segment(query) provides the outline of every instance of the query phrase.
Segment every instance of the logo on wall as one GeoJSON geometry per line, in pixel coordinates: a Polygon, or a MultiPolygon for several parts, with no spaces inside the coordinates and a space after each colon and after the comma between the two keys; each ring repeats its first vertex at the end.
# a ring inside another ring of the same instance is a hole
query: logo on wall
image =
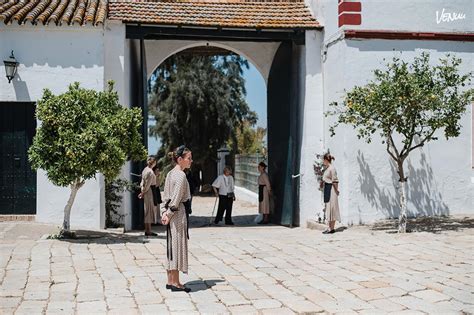
{"type": "Polygon", "coordinates": [[[344,0],[339,0],[338,7],[338,23],[339,27],[346,25],[361,25],[361,2],[344,0]]]}
{"type": "Polygon", "coordinates": [[[465,13],[447,12],[445,12],[445,8],[443,8],[441,12],[437,11],[436,12],[436,20],[437,24],[439,24],[443,22],[452,22],[458,20],[462,20],[466,18],[466,17],[465,13]]]}

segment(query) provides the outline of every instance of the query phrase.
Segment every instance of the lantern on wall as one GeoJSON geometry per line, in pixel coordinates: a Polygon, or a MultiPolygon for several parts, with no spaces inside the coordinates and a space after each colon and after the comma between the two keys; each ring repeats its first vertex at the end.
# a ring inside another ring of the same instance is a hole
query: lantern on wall
{"type": "Polygon", "coordinates": [[[9,83],[11,83],[12,79],[15,77],[19,63],[15,59],[13,51],[12,50],[11,55],[8,60],[4,60],[5,69],[7,78],[9,83]]]}

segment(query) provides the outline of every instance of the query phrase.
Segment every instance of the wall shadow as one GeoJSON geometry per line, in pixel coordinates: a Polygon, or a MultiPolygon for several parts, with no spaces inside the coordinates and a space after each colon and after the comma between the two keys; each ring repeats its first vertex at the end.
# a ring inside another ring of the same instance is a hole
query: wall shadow
{"type": "Polygon", "coordinates": [[[416,211],[415,216],[432,216],[449,215],[450,213],[448,205],[444,202],[433,175],[433,171],[428,162],[425,153],[421,151],[420,158],[420,166],[416,168],[413,165],[410,161],[406,164],[406,168],[408,177],[408,181],[407,200],[409,205],[416,211]]]}
{"type": "Polygon", "coordinates": [[[392,178],[393,178],[391,187],[380,187],[377,182],[375,176],[372,172],[369,165],[364,156],[359,150],[358,152],[357,161],[359,165],[360,172],[358,177],[358,181],[360,185],[360,190],[362,194],[372,207],[380,211],[382,211],[387,218],[396,218],[399,216],[400,212],[398,197],[396,193],[397,185],[395,181],[396,172],[393,165],[390,165],[392,173],[392,178]]]}
{"type": "MultiPolygon", "coordinates": [[[[424,216],[445,216],[450,214],[449,207],[443,200],[442,196],[437,187],[436,181],[434,177],[433,171],[427,160],[425,153],[421,152],[419,160],[421,166],[415,167],[409,160],[405,165],[406,176],[408,176],[407,189],[407,213],[409,217],[424,216]]],[[[387,218],[398,218],[400,211],[398,189],[398,175],[394,163],[390,162],[392,185],[388,186],[380,186],[370,168],[370,167],[363,154],[359,151],[357,156],[360,172],[358,179],[361,192],[364,197],[370,204],[374,208],[378,211],[382,211],[387,218]]]]}
{"type": "MultiPolygon", "coordinates": [[[[431,217],[421,216],[423,217],[408,219],[407,232],[425,232],[437,234],[442,232],[451,231],[456,232],[465,229],[474,229],[474,218],[470,217],[456,218],[445,216],[437,216],[431,217]]],[[[384,231],[388,233],[398,233],[398,220],[393,219],[391,220],[386,220],[375,223],[371,228],[371,230],[380,231],[384,231]]]]}

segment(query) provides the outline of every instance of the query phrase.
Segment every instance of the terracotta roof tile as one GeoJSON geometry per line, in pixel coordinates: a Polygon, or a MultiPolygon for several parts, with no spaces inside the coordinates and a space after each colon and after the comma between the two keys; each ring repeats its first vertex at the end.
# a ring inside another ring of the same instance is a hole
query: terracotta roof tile
{"type": "Polygon", "coordinates": [[[312,29],[321,27],[303,2],[249,2],[241,0],[231,0],[221,1],[215,0],[211,2],[201,0],[195,1],[173,1],[159,2],[123,0],[119,1],[109,2],[109,11],[108,19],[131,23],[189,26],[202,26],[267,29],[312,29]]]}
{"type": "Polygon", "coordinates": [[[19,24],[24,24],[28,22],[32,24],[45,24],[68,25],[72,24],[79,25],[98,25],[104,23],[107,13],[107,0],[0,0],[0,20],[7,24],[15,22],[19,24]]]}

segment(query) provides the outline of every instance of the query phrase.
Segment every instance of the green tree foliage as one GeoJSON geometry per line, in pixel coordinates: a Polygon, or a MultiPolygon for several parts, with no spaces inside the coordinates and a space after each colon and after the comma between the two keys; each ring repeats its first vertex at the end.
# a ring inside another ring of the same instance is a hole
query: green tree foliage
{"type": "Polygon", "coordinates": [[[237,143],[233,143],[233,141],[229,141],[229,147],[236,148],[235,152],[239,154],[245,154],[243,155],[252,154],[258,154],[256,153],[264,154],[266,153],[266,149],[264,141],[264,138],[266,134],[266,128],[258,127],[254,128],[249,121],[244,121],[241,126],[237,129],[236,134],[237,143]]]}
{"type": "Polygon", "coordinates": [[[428,53],[423,53],[410,64],[396,57],[387,65],[387,69],[374,71],[375,79],[364,86],[357,86],[347,93],[341,103],[334,102],[330,104],[335,109],[327,113],[331,115],[337,115],[337,122],[330,129],[332,136],[339,124],[351,124],[357,132],[358,137],[364,139],[370,144],[375,134],[380,135],[388,153],[396,165],[400,183],[399,190],[401,210],[399,221],[399,232],[405,232],[407,219],[406,211],[405,184],[407,180],[404,169],[404,162],[412,151],[423,146],[428,142],[436,140],[435,131],[442,130],[446,139],[459,136],[461,126],[459,121],[473,98],[474,90],[466,87],[471,81],[473,73],[459,74],[460,59],[447,55],[445,59],[440,59],[438,65],[432,67],[429,63],[430,57],[428,53]]]}
{"type": "Polygon", "coordinates": [[[236,139],[237,129],[243,121],[247,121],[251,124],[255,124],[257,119],[256,113],[251,111],[245,99],[246,94],[243,75],[243,68],[248,66],[247,61],[237,55],[217,56],[178,54],[169,58],[157,69],[152,77],[150,88],[151,93],[150,104],[150,110],[157,120],[157,125],[151,128],[151,134],[159,137],[162,142],[161,155],[183,143],[193,150],[193,157],[198,165],[209,159],[215,159],[217,150],[230,139],[236,139]]]}
{"type": "Polygon", "coordinates": [[[70,84],[68,91],[59,95],[55,95],[47,88],[37,106],[36,115],[41,122],[29,151],[29,159],[35,169],[41,168],[46,171],[48,179],[54,184],[62,187],[70,186],[71,194],[64,211],[63,231],[70,231],[70,213],[77,190],[81,188],[87,179],[94,178],[98,172],[104,174],[106,178],[115,178],[119,173],[123,164],[127,159],[142,160],[146,158],[146,151],[142,144],[141,135],[139,131],[142,122],[140,108],[129,109],[122,107],[119,103],[117,93],[113,91],[113,83],[110,82],[107,91],[101,92],[80,88],[79,83],[70,84]]]}

